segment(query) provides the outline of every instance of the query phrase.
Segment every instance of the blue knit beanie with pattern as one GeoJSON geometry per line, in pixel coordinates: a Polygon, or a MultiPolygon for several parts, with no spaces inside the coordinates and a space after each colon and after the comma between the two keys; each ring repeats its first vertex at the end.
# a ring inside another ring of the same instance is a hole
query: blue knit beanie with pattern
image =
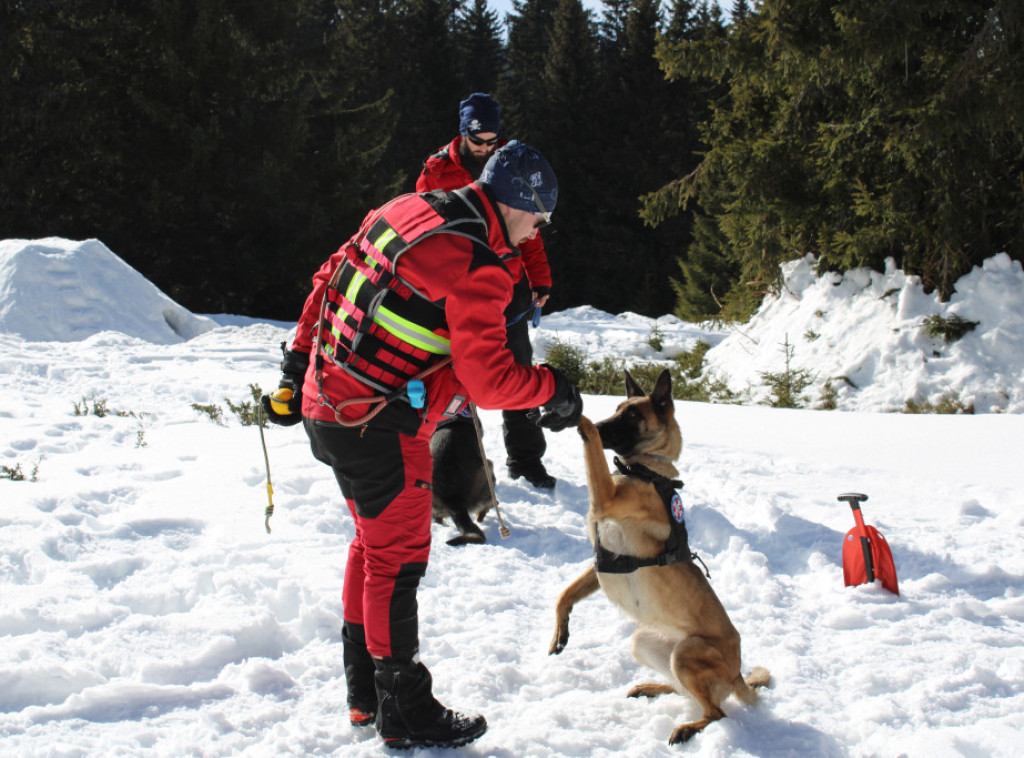
{"type": "Polygon", "coordinates": [[[514,139],[497,150],[485,164],[477,183],[488,186],[497,201],[516,209],[537,213],[542,212],[551,213],[556,206],[558,195],[558,185],[555,173],[548,162],[538,150],[514,139]]]}
{"type": "Polygon", "coordinates": [[[477,92],[472,94],[465,100],[461,102],[459,111],[460,121],[460,134],[465,135],[473,135],[483,132],[498,134],[500,129],[500,105],[489,94],[477,92]]]}

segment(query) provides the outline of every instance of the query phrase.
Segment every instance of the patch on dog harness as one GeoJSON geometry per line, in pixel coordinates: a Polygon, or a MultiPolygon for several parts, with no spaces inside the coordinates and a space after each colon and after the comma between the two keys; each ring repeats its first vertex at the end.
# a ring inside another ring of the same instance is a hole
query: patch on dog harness
{"type": "Polygon", "coordinates": [[[640,464],[625,464],[616,456],[614,462],[619,471],[626,476],[649,482],[655,487],[666,509],[672,530],[663,553],[657,556],[648,558],[615,554],[601,545],[599,537],[595,538],[595,568],[600,573],[623,574],[632,573],[642,567],[661,566],[689,561],[698,557],[689,549],[683,502],[677,490],[685,484],[680,480],[669,479],[640,464]]]}
{"type": "Polygon", "coordinates": [[[684,509],[681,498],[677,492],[673,492],[669,509],[672,516],[676,523],[684,523],[684,509]]]}

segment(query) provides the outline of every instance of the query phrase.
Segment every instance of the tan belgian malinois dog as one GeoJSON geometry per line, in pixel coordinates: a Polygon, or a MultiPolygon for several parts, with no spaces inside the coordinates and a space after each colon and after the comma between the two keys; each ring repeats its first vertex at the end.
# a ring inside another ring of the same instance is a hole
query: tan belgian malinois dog
{"type": "Polygon", "coordinates": [[[719,704],[731,693],[752,706],[759,699],[755,688],[769,684],[769,671],[756,667],[745,680],[740,671],[740,636],[702,571],[693,562],[687,539],[681,501],[674,490],[682,486],[674,463],[682,450],[682,438],[674,414],[670,372],[662,372],[651,395],[646,395],[626,371],[627,400],[619,405],[614,415],[595,426],[586,416],[580,418],[579,432],[583,439],[590,502],[588,525],[596,556],[595,564],[561,593],[556,606],[556,631],[548,653],[559,654],[567,645],[569,616],[574,605],[600,588],[638,624],[632,639],[632,653],[639,662],[664,674],[670,684],[648,683],[635,685],[627,695],[653,697],[663,694],[688,691],[703,708],[702,718],[675,727],[668,743],[684,743],[710,723],[726,716],[719,704]],[[603,449],[615,450],[621,474],[611,474],[603,449]]]}

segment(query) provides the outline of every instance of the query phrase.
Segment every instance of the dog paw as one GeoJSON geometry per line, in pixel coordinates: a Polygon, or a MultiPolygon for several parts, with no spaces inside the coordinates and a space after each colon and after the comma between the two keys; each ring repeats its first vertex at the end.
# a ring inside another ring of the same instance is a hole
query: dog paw
{"type": "Polygon", "coordinates": [[[484,534],[480,533],[479,534],[470,532],[454,537],[446,541],[447,545],[455,547],[470,544],[486,544],[486,538],[484,534]]]}
{"type": "Polygon", "coordinates": [[[568,639],[568,634],[564,635],[556,634],[549,647],[548,655],[557,655],[561,653],[567,645],[568,639]]]}
{"type": "Polygon", "coordinates": [[[681,744],[688,741],[701,730],[690,724],[684,724],[675,729],[670,736],[669,740],[669,744],[681,744]]]}
{"type": "Polygon", "coordinates": [[[667,685],[655,683],[643,683],[636,685],[629,690],[626,697],[635,698],[643,697],[652,698],[665,694],[675,693],[675,689],[667,685]]]}

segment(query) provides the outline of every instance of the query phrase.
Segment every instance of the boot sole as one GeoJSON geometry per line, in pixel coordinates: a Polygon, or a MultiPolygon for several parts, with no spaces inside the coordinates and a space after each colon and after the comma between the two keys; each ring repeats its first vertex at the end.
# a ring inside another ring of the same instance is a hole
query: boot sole
{"type": "Polygon", "coordinates": [[[486,724],[479,732],[449,740],[436,740],[409,738],[382,738],[386,748],[401,750],[423,747],[456,748],[473,742],[485,733],[487,729],[486,724]]]}

